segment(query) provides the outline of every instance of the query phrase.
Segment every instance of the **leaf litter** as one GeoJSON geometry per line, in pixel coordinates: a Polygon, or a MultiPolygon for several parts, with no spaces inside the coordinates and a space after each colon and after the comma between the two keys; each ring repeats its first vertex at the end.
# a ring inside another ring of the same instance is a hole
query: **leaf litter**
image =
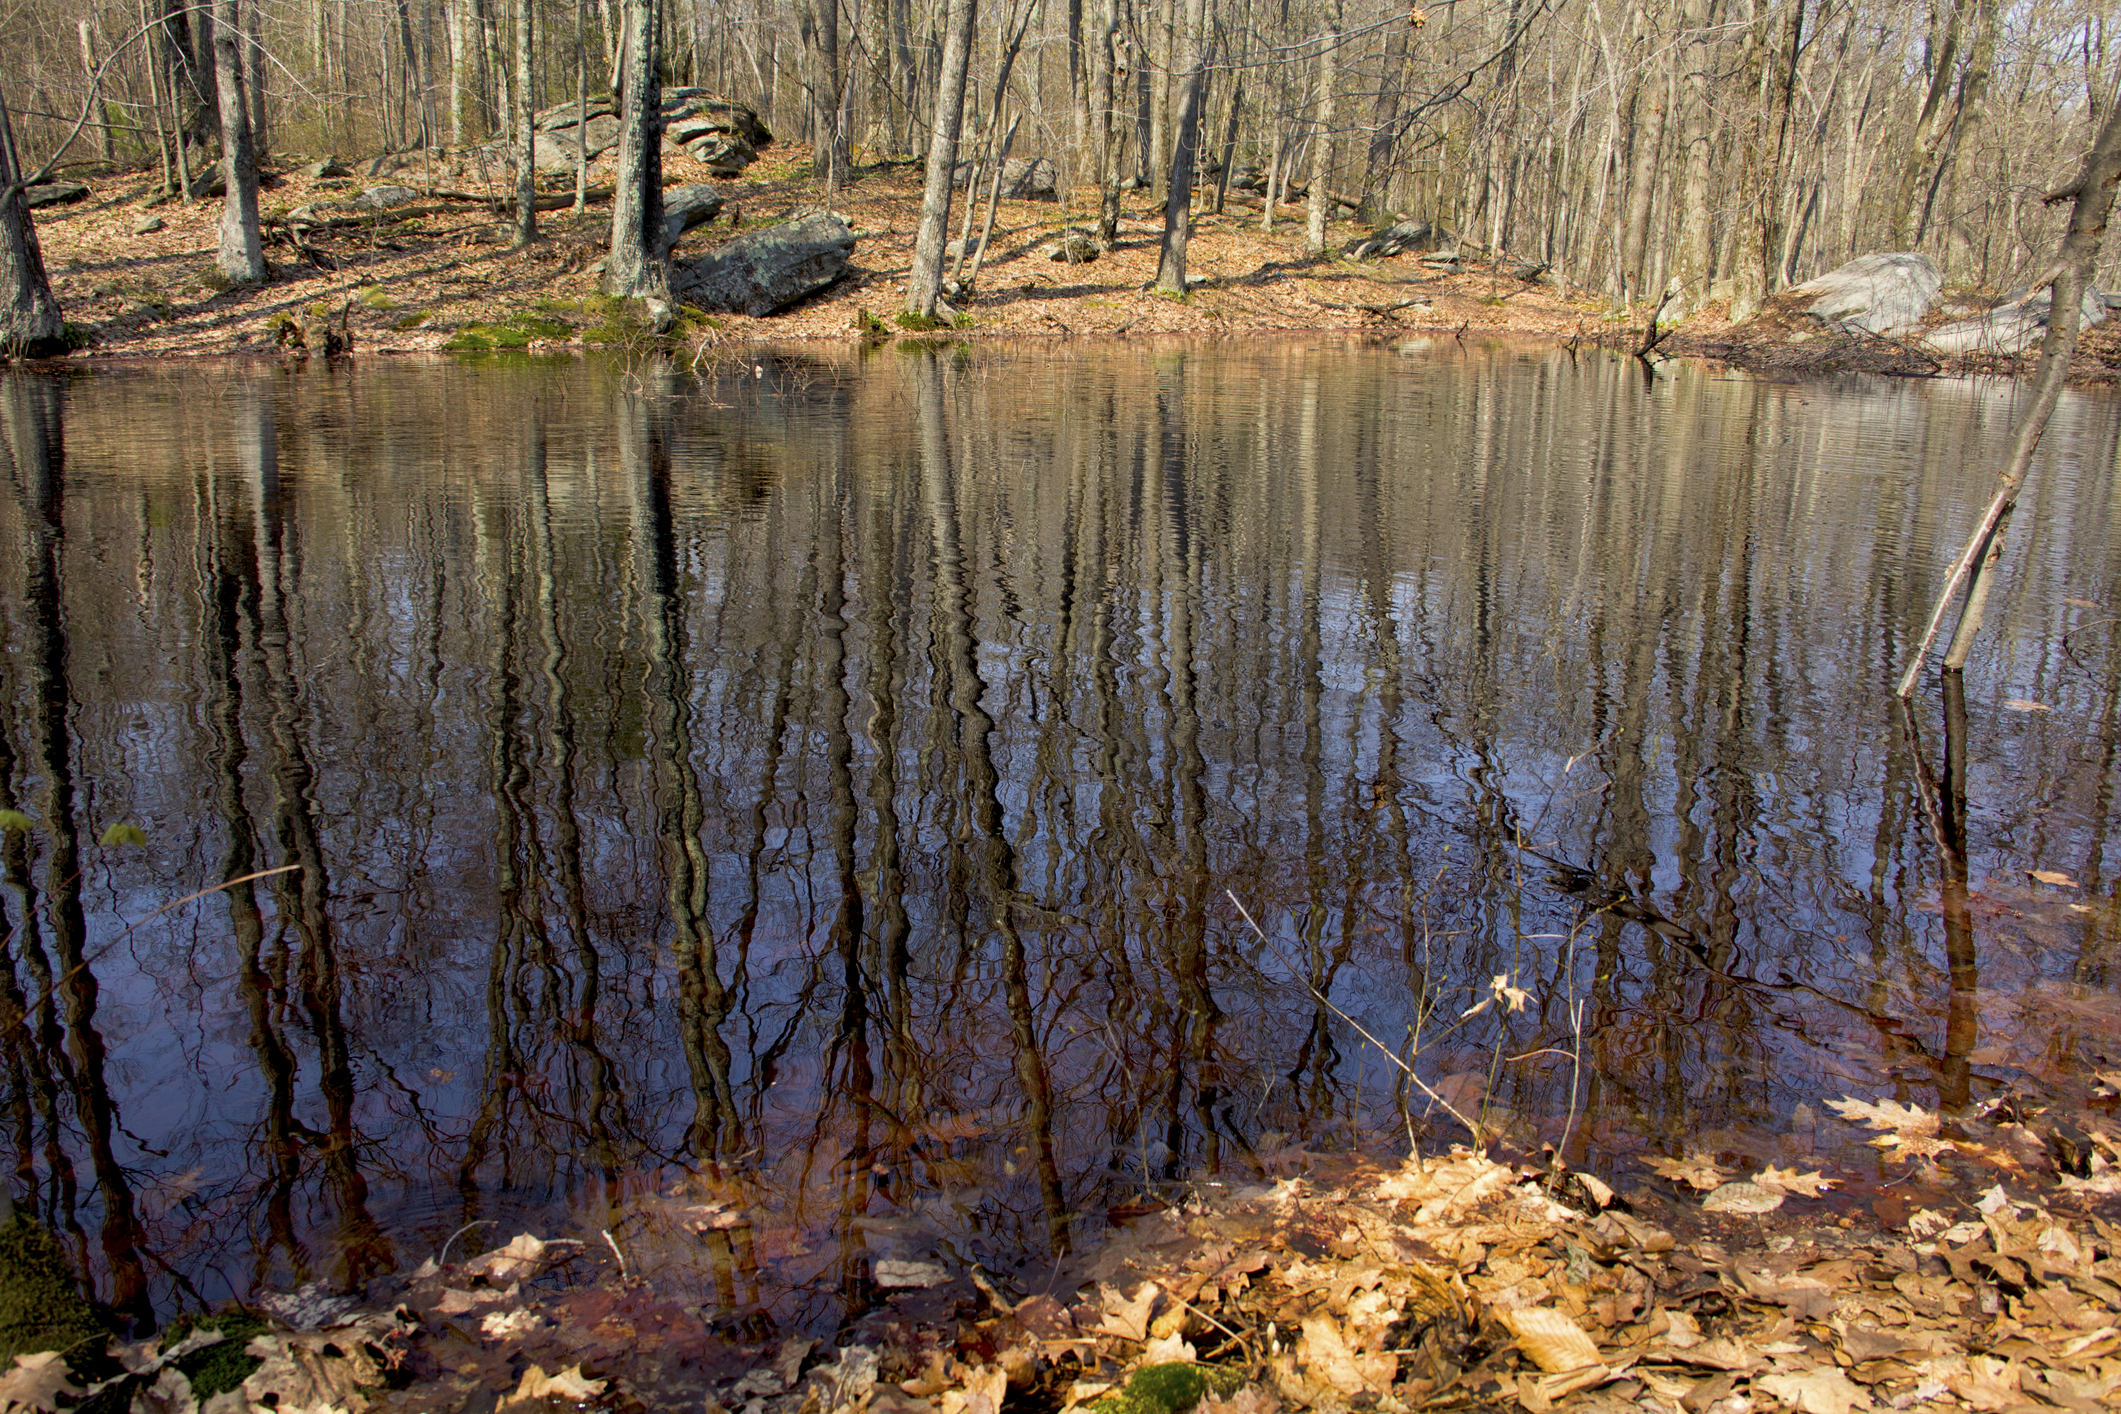
{"type": "MultiPolygon", "coordinates": [[[[1400,1163],[1312,1154],[1303,1174],[1239,1187],[1196,1183],[1082,1251],[1007,1279],[942,1261],[882,1258],[867,1276],[868,1310],[823,1338],[689,1304],[581,1243],[522,1234],[487,1252],[374,1283],[356,1299],[314,1286],[259,1297],[253,1310],[175,1324],[160,1340],[22,1356],[0,1379],[0,1412],[128,1409],[137,1414],[348,1414],[366,1411],[698,1410],[707,1414],[1203,1414],[1490,1409],[1597,1414],[1825,1414],[1916,1409],[2095,1411],[2121,1403],[2121,1235],[2097,1206],[2121,1188],[2121,1142],[2111,1130],[2112,1096],[2093,1088],[2088,1108],[2046,1115],[2008,1097],[1949,1119],[1892,1099],[1829,1104],[1877,1149],[1874,1174],[1767,1165],[1745,1180],[1711,1153],[1645,1163],[1656,1178],[1616,1190],[1553,1160],[1458,1149],[1400,1163]]],[[[743,1223],[734,1205],[673,1199],[674,1228],[703,1243],[743,1223]]]]}

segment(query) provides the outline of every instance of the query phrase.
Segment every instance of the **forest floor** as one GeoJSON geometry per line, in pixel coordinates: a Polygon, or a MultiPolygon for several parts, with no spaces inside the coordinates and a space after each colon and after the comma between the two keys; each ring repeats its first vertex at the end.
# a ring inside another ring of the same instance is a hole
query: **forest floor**
{"type": "MultiPolygon", "coordinates": [[[[501,329],[507,345],[562,348],[625,340],[597,299],[597,266],[608,241],[609,204],[541,213],[539,239],[521,251],[508,249],[509,221],[498,182],[417,162],[394,169],[364,162],[358,180],[281,176],[267,193],[269,279],[261,286],[228,288],[213,267],[219,199],[144,209],[151,184],[144,173],[98,181],[89,200],[36,213],[45,260],[65,316],[88,335],[90,358],[275,353],[280,324],[321,307],[345,319],[359,353],[434,352],[501,329]],[[319,199],[344,199],[384,182],[454,194],[307,235],[299,248],[271,219],[319,199]]],[[[1183,301],[1154,294],[1162,215],[1142,193],[1128,193],[1117,245],[1092,263],[1062,264],[1049,256],[1060,231],[1095,221],[1085,192],[1073,203],[1003,201],[975,291],[955,302],[962,315],[951,339],[1178,336],[1209,337],[1332,330],[1461,340],[1507,336],[1568,345],[1638,350],[1650,311],[1615,312],[1604,300],[1516,277],[1517,259],[1438,270],[1415,254],[1365,261],[1303,253],[1303,207],[1282,205],[1273,233],[1261,231],[1259,197],[1233,192],[1225,214],[1196,217],[1188,273],[1202,281],[1183,301]]],[[[901,305],[920,201],[920,167],[898,162],[860,168],[832,202],[860,238],[847,275],[825,291],[765,319],[719,314],[683,324],[693,353],[762,341],[838,339],[886,328],[901,305]]],[[[1663,340],[1658,353],[1714,358],[1784,377],[1855,370],[1903,374],[2023,371],[2033,357],[1934,359],[1909,342],[1829,333],[1791,308],[1775,306],[1735,328],[1712,307],[1663,340]]],[[[686,234],[675,256],[696,256],[732,234],[820,208],[804,149],[777,145],[745,177],[716,184],[728,203],[723,218],[686,234]]],[[[2074,374],[2080,384],[2121,380],[2121,320],[2087,331],[2074,374]]],[[[1328,235],[1336,250],[1348,249],[1367,230],[1337,221],[1328,235]]],[[[666,162],[666,182],[695,181],[682,155],[666,162]]],[[[607,158],[591,167],[591,187],[609,179],[607,158]]]]}

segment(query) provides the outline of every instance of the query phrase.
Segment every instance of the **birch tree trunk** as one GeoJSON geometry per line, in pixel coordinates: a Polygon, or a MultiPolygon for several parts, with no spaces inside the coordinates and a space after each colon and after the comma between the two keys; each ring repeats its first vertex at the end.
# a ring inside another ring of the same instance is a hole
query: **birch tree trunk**
{"type": "Polygon", "coordinates": [[[213,45],[221,124],[222,158],[225,194],[219,229],[217,267],[231,282],[250,284],[262,282],[265,276],[258,208],[258,175],[252,144],[249,112],[241,76],[240,47],[243,41],[235,0],[216,0],[213,45]]]}
{"type": "Polygon", "coordinates": [[[512,248],[521,248],[536,240],[535,143],[532,89],[534,0],[516,0],[515,85],[516,210],[511,242],[512,248]]]}

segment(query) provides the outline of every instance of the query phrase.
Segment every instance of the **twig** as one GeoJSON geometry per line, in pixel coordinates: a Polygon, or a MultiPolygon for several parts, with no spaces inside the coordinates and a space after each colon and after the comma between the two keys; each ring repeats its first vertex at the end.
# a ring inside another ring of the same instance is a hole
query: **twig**
{"type": "MultiPolygon", "coordinates": [[[[1415,1085],[1434,1103],[1440,1106],[1469,1131],[1477,1145],[1484,1143],[1480,1128],[1427,1083],[1409,1066],[1306,978],[1305,987],[1311,994],[1402,1070],[1415,1085]]],[[[1226,895],[1264,945],[1272,947],[1271,941],[1234,892],[1226,889],[1226,895]]]]}
{"type": "Polygon", "coordinates": [[[623,1253],[609,1229],[599,1229],[604,1239],[610,1247],[618,1261],[620,1269],[622,1281],[630,1279],[626,1262],[623,1253]]]}
{"type": "Polygon", "coordinates": [[[451,1246],[457,1238],[477,1227],[484,1225],[498,1225],[499,1220],[491,1219],[482,1219],[468,1223],[454,1232],[445,1242],[437,1258],[437,1267],[445,1266],[447,1262],[447,1254],[451,1246]]]}

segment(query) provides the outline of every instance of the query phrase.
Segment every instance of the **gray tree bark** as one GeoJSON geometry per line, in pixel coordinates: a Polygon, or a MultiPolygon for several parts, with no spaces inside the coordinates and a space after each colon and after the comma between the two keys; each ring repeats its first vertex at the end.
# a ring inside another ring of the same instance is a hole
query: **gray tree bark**
{"type": "Polygon", "coordinates": [[[1210,52],[1207,0],[1188,0],[1184,40],[1189,58],[1179,96],[1180,108],[1173,144],[1170,173],[1167,185],[1164,231],[1156,284],[1158,291],[1183,295],[1186,289],[1186,261],[1197,154],[1200,137],[1201,116],[1210,52]]]}
{"type": "Polygon", "coordinates": [[[977,0],[951,0],[937,89],[936,110],[928,154],[920,221],[908,280],[905,309],[911,315],[933,319],[939,298],[958,142],[961,129],[973,31],[977,18],[977,0]]]}
{"type": "Polygon", "coordinates": [[[625,0],[621,46],[622,83],[616,111],[621,128],[610,247],[604,282],[605,293],[619,298],[645,298],[658,326],[670,315],[662,197],[661,146],[662,121],[659,75],[658,29],[655,0],[625,0]]]}
{"type": "Polygon", "coordinates": [[[534,124],[532,77],[534,54],[534,0],[516,0],[515,85],[516,207],[511,245],[521,249],[535,240],[537,235],[536,214],[534,124]]]}
{"type": "Polygon", "coordinates": [[[1306,249],[1313,253],[1323,252],[1327,243],[1327,222],[1330,200],[1327,190],[1333,168],[1334,140],[1333,131],[1336,120],[1335,91],[1337,84],[1337,60],[1341,37],[1342,0],[1330,0],[1325,33],[1319,55],[1318,99],[1305,240],[1306,249]]]}
{"type": "Polygon", "coordinates": [[[217,0],[213,37],[216,84],[219,101],[225,199],[219,225],[217,265],[222,274],[236,283],[260,283],[266,278],[258,211],[258,176],[252,141],[249,109],[242,81],[240,55],[244,40],[235,0],[217,0]]]}
{"type": "Polygon", "coordinates": [[[0,299],[0,357],[41,357],[63,351],[61,311],[52,293],[23,188],[23,175],[5,97],[0,95],[0,299]]]}

